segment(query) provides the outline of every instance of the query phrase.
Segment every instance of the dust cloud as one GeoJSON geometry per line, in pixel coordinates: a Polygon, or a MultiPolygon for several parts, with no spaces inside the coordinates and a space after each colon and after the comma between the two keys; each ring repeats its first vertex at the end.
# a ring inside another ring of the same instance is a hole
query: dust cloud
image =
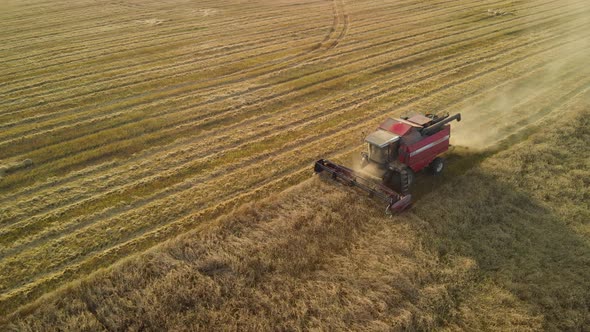
{"type": "Polygon", "coordinates": [[[377,167],[374,163],[370,163],[362,168],[361,164],[362,158],[360,154],[360,151],[366,152],[367,148],[366,147],[367,143],[363,142],[362,146],[363,148],[357,152],[352,155],[349,165],[351,165],[350,168],[358,174],[366,178],[380,181],[384,174],[384,170],[377,167]]]}
{"type": "MultiPolygon", "coordinates": [[[[590,40],[587,30],[579,28],[590,22],[590,18],[581,21],[563,22],[563,29],[574,31],[568,35],[547,45],[562,43],[566,43],[548,52],[543,65],[537,65],[538,60],[529,62],[525,60],[514,64],[507,68],[508,73],[515,71],[524,71],[524,75],[520,74],[515,78],[511,78],[507,73],[507,81],[499,83],[497,87],[481,94],[476,95],[460,103],[447,111],[454,113],[458,111],[462,113],[462,122],[453,125],[451,144],[477,149],[490,148],[498,142],[536,122],[564,104],[577,93],[588,89],[588,83],[586,78],[590,73],[587,66],[590,61],[590,40]]],[[[530,31],[531,38],[538,34],[545,34],[545,31],[530,31]]]]}

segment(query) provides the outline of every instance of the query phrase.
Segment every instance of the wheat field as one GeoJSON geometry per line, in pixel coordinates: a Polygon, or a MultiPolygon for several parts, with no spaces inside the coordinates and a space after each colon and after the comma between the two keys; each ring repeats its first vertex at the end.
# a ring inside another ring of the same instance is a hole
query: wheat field
{"type": "MultiPolygon", "coordinates": [[[[5,323],[22,318],[20,329],[27,325],[25,316],[45,300],[101,269],[123,266],[135,255],[187,232],[206,232],[237,207],[259,201],[311,178],[311,162],[327,156],[347,163],[359,151],[361,136],[388,116],[420,112],[462,112],[464,120],[453,129],[453,143],[458,145],[454,176],[494,159],[540,132],[570,110],[584,115],[590,90],[590,5],[585,1],[454,1],[296,0],[148,1],[126,0],[110,1],[8,0],[0,3],[0,290],[0,318],[5,323]]],[[[429,197],[450,196],[445,190],[466,184],[447,175],[442,179],[419,179],[415,215],[424,220],[443,219],[448,228],[439,231],[442,238],[455,230],[453,213],[428,215],[429,197]]],[[[583,217],[571,226],[587,245],[590,234],[582,198],[571,208],[583,217]]],[[[587,316],[567,326],[549,318],[549,328],[575,328],[588,323],[587,316]]],[[[428,329],[437,327],[436,313],[427,314],[423,325],[404,325],[428,329]]],[[[563,126],[577,126],[581,120],[574,113],[563,126]]],[[[367,200],[361,210],[383,212],[367,200]]],[[[317,182],[316,195],[334,190],[317,182]]],[[[416,274],[433,264],[428,256],[416,274]]],[[[538,314],[532,328],[545,326],[538,314]]],[[[315,204],[309,204],[308,218],[313,215],[315,204]]],[[[409,264],[421,264],[419,258],[409,258],[409,264]]],[[[118,328],[107,320],[104,329],[118,328]]],[[[417,245],[408,234],[408,247],[417,245]]],[[[587,172],[582,177],[587,189],[587,172]]]]}

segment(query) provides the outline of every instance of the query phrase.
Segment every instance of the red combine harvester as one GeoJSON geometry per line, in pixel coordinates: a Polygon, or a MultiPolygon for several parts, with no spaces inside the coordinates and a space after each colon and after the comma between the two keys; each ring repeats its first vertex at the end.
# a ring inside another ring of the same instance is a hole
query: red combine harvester
{"type": "Polygon", "coordinates": [[[448,150],[450,135],[450,122],[454,120],[461,121],[461,114],[440,116],[429,114],[396,119],[389,118],[381,124],[377,130],[366,137],[368,148],[367,152],[362,152],[361,171],[355,171],[351,169],[323,159],[317,161],[314,166],[314,172],[328,174],[334,179],[349,185],[356,186],[373,196],[388,202],[386,213],[400,212],[407,208],[411,203],[410,187],[413,182],[415,173],[427,168],[435,175],[440,174],[444,168],[444,159],[439,156],[448,150]]]}

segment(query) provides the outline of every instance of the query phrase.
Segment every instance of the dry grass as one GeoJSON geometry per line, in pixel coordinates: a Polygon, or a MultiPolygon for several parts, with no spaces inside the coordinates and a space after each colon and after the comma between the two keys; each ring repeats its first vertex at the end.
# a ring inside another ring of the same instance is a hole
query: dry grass
{"type": "MultiPolygon", "coordinates": [[[[213,4],[202,1],[122,1],[105,3],[32,0],[26,3],[12,2],[0,11],[0,78],[0,157],[3,165],[22,165],[23,160],[34,160],[34,164],[0,172],[0,316],[7,315],[62,286],[194,228],[204,227],[236,206],[259,199],[309,178],[309,164],[321,156],[341,157],[358,147],[359,136],[386,116],[415,111],[463,111],[465,120],[462,135],[474,143],[496,141],[544,116],[564,111],[563,106],[588,89],[588,4],[584,1],[463,1],[450,3],[442,0],[392,2],[374,1],[223,1],[213,4]],[[497,8],[517,15],[487,16],[488,8],[497,8]]],[[[465,171],[490,153],[457,160],[465,171]]],[[[423,328],[435,324],[425,318],[423,328]]]]}
{"type": "MultiPolygon", "coordinates": [[[[429,305],[438,304],[444,312],[446,292],[437,264],[421,248],[411,220],[397,223],[383,218],[381,210],[364,198],[360,205],[356,194],[314,180],[272,199],[239,209],[232,217],[224,218],[202,232],[178,239],[164,249],[153,251],[139,259],[126,263],[113,272],[65,291],[75,297],[78,305],[69,307],[81,311],[75,318],[61,308],[72,299],[44,304],[48,316],[41,319],[31,317],[31,330],[43,329],[49,326],[62,326],[67,329],[99,328],[116,329],[216,329],[220,328],[257,330],[315,328],[382,328],[389,325],[401,327],[416,326],[415,317],[420,317],[420,327],[434,327],[436,313],[429,310],[429,305]],[[61,325],[70,320],[72,325],[61,325]]],[[[470,270],[469,262],[454,262],[464,268],[470,270]]]]}
{"type": "MultiPolygon", "coordinates": [[[[58,327],[67,330],[193,330],[197,329],[252,330],[332,329],[381,330],[579,330],[589,327],[590,265],[590,234],[587,222],[590,211],[586,203],[589,192],[590,166],[586,157],[590,151],[589,94],[585,93],[577,97],[557,114],[537,124],[542,130],[502,152],[489,152],[479,166],[471,167],[462,175],[461,162],[480,158],[472,153],[454,154],[450,159],[451,177],[431,180],[430,185],[440,187],[421,197],[410,212],[390,218],[383,216],[380,205],[355,191],[318,178],[303,183],[271,198],[248,204],[204,227],[173,240],[162,246],[70,286],[28,308],[19,318],[13,317],[11,329],[35,331],[58,327]]],[[[518,142],[522,139],[508,138],[503,144],[518,142]]],[[[422,187],[430,184],[423,179],[422,187]]]]}

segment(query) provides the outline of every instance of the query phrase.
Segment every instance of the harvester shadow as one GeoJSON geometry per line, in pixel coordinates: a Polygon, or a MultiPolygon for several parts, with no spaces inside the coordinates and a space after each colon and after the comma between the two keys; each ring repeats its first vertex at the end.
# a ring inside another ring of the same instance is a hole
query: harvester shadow
{"type": "MultiPolygon", "coordinates": [[[[590,324],[590,270],[590,247],[586,238],[575,229],[583,222],[582,217],[558,209],[559,202],[543,202],[528,191],[511,184],[497,175],[487,174],[483,169],[477,169],[462,176],[458,176],[483,160],[488,152],[453,155],[449,157],[449,171],[446,177],[425,180],[420,184],[415,205],[411,212],[429,224],[433,231],[425,240],[431,244],[433,250],[443,262],[454,257],[465,257],[477,262],[476,282],[487,281],[508,291],[524,304],[531,316],[542,317],[543,328],[551,330],[581,330],[590,324]],[[430,187],[438,188],[426,194],[430,187]]],[[[580,205],[584,201],[580,195],[580,205]]]]}
{"type": "Polygon", "coordinates": [[[441,175],[434,176],[430,174],[428,168],[416,174],[414,183],[412,184],[411,192],[414,203],[418,202],[423,197],[453,179],[464,174],[469,170],[475,167],[487,158],[496,153],[496,150],[474,150],[463,147],[454,147],[453,150],[445,155],[445,169],[441,175]]]}
{"type": "Polygon", "coordinates": [[[415,203],[421,198],[455,177],[463,175],[469,170],[477,166],[486,159],[498,153],[507,149],[516,144],[525,140],[535,133],[542,129],[542,124],[532,124],[527,127],[527,130],[517,130],[512,132],[496,142],[493,146],[483,149],[471,149],[467,147],[459,146],[455,146],[451,147],[450,151],[444,155],[447,163],[446,168],[440,176],[433,176],[429,175],[427,169],[417,174],[415,182],[412,187],[412,196],[415,203]]]}

